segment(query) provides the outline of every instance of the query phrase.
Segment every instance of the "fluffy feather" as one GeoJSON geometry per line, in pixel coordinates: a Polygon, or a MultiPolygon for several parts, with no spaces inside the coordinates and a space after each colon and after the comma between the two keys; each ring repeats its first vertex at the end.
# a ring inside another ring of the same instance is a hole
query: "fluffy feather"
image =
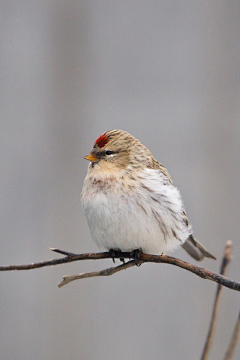
{"type": "Polygon", "coordinates": [[[100,248],[130,251],[141,248],[143,252],[154,254],[169,253],[185,243],[185,250],[197,260],[201,260],[205,257],[215,258],[192,237],[192,230],[184,210],[183,203],[179,190],[175,187],[168,172],[163,165],[156,161],[150,151],[138,140],[126,132],[119,130],[111,130],[102,135],[97,139],[91,152],[91,159],[95,159],[89,166],[88,172],[84,182],[81,197],[84,210],[93,239],[100,248]]]}

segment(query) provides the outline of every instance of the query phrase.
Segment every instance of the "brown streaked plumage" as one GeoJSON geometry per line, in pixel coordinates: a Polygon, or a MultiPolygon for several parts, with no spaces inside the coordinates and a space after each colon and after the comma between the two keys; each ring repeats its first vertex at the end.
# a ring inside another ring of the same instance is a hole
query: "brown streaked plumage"
{"type": "Polygon", "coordinates": [[[119,130],[110,130],[100,136],[95,142],[90,154],[84,158],[91,162],[84,183],[81,198],[92,236],[98,246],[107,249],[119,249],[123,251],[130,251],[141,248],[146,253],[158,254],[171,252],[181,246],[193,257],[197,260],[201,260],[205,257],[216,259],[202,245],[193,238],[192,230],[187,218],[180,193],[173,183],[167,169],[154,158],[150,151],[137,139],[125,131],[119,130]]]}

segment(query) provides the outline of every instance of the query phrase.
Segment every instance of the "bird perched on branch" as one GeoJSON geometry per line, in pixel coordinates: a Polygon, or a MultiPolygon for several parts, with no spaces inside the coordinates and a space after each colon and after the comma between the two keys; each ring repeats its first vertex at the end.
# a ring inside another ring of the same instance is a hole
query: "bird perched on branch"
{"type": "Polygon", "coordinates": [[[148,254],[156,254],[169,253],[182,246],[195,260],[201,260],[205,257],[216,259],[192,236],[192,228],[189,224],[183,205],[182,199],[179,191],[174,185],[166,168],[156,160],[148,149],[138,140],[127,132],[120,130],[110,130],[100,136],[95,142],[90,154],[85,157],[90,163],[81,194],[81,199],[92,237],[96,244],[103,249],[130,252],[138,249],[148,254]]]}

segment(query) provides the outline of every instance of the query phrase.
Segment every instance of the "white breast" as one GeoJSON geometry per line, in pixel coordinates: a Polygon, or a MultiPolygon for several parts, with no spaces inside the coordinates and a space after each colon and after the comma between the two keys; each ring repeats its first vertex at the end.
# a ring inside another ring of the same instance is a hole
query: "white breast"
{"type": "Polygon", "coordinates": [[[130,251],[141,248],[143,252],[155,254],[168,253],[176,249],[187,239],[191,232],[191,230],[184,220],[182,198],[177,188],[170,184],[165,184],[160,171],[151,169],[146,169],[138,174],[138,179],[132,179],[126,174],[122,179],[122,175],[103,174],[87,175],[84,184],[81,196],[84,210],[93,239],[100,248],[109,249],[119,249],[123,251],[130,251]]]}

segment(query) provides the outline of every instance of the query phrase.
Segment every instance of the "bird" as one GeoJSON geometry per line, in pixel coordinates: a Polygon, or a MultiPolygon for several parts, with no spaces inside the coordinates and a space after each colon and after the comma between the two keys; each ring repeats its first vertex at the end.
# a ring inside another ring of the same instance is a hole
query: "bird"
{"type": "Polygon", "coordinates": [[[185,250],[196,260],[200,261],[206,258],[217,259],[204,246],[193,237],[193,231],[186,214],[180,192],[173,182],[166,168],[154,158],[150,150],[137,139],[126,131],[114,129],[106,132],[97,138],[89,155],[83,157],[90,162],[81,193],[81,200],[92,238],[99,248],[111,251],[131,252],[136,251],[154,255],[169,254],[181,247],[185,250]]]}

